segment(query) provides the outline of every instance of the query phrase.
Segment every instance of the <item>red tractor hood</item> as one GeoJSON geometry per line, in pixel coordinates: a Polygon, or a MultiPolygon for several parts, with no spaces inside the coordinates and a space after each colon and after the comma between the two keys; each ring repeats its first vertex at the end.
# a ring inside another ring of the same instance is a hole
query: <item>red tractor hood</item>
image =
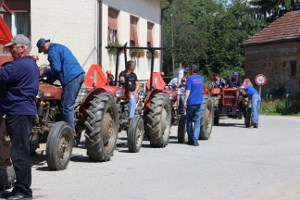
{"type": "Polygon", "coordinates": [[[10,42],[13,36],[12,35],[10,31],[2,17],[0,15],[0,44],[4,45],[10,42]]]}

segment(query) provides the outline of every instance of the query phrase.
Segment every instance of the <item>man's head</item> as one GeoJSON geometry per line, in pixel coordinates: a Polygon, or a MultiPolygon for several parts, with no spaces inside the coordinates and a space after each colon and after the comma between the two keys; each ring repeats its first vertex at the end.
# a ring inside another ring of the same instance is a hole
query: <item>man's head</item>
{"type": "Polygon", "coordinates": [[[127,61],[126,66],[126,70],[129,71],[133,72],[135,69],[136,64],[135,61],[129,60],[131,61],[127,61]]]}
{"type": "Polygon", "coordinates": [[[44,52],[42,53],[47,54],[48,52],[48,48],[50,43],[50,39],[47,39],[47,40],[43,38],[40,38],[37,43],[36,45],[38,49],[38,51],[39,53],[44,52]]]}
{"type": "Polygon", "coordinates": [[[10,42],[4,45],[4,46],[8,48],[14,59],[17,58],[24,56],[29,55],[31,47],[31,44],[29,38],[28,38],[22,34],[17,34],[19,35],[14,36],[10,42]]]}
{"type": "Polygon", "coordinates": [[[239,74],[236,70],[235,72],[233,72],[232,76],[235,78],[237,78],[239,74]]]}
{"type": "Polygon", "coordinates": [[[198,73],[199,69],[199,66],[192,64],[194,65],[191,65],[189,66],[189,70],[191,74],[196,73],[198,73]]]}

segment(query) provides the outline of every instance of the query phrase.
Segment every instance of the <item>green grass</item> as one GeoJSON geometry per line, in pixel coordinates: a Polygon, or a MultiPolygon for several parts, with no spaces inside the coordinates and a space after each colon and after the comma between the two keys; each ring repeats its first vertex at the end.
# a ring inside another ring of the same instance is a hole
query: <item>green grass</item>
{"type": "Polygon", "coordinates": [[[262,100],[260,111],[261,114],[266,115],[281,115],[296,116],[300,116],[300,100],[298,95],[294,95],[296,96],[291,96],[288,98],[284,98],[271,100],[267,101],[268,100],[262,100]]]}

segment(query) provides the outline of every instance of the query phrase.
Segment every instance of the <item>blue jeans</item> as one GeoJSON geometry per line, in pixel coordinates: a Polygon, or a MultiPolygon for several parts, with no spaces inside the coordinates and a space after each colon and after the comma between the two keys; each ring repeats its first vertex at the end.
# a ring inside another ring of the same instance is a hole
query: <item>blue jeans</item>
{"type": "Polygon", "coordinates": [[[84,74],[81,74],[78,76],[66,85],[63,89],[62,97],[61,101],[61,105],[62,119],[66,122],[71,126],[72,130],[75,130],[74,117],[74,105],[78,94],[82,84],[84,80],[84,74]]]}
{"type": "Polygon", "coordinates": [[[134,96],[133,92],[130,92],[130,98],[128,108],[129,112],[128,115],[129,115],[129,119],[131,119],[135,116],[136,104],[137,101],[135,96],[134,96]]]}
{"type": "Polygon", "coordinates": [[[255,94],[252,96],[251,103],[252,105],[251,110],[252,124],[258,126],[259,120],[259,114],[261,99],[259,94],[255,94]]]}
{"type": "Polygon", "coordinates": [[[201,104],[197,105],[188,105],[187,108],[186,112],[187,120],[187,128],[188,138],[189,142],[197,142],[199,138],[200,133],[200,129],[201,111],[201,104]]]}
{"type": "Polygon", "coordinates": [[[10,153],[12,161],[13,166],[16,174],[16,182],[14,183],[14,187],[13,191],[17,194],[21,194],[27,197],[32,197],[32,191],[30,187],[32,182],[31,169],[30,146],[29,142],[30,138],[30,134],[33,126],[35,122],[36,116],[24,115],[6,115],[6,124],[8,133],[11,139],[11,151],[10,153]]]}

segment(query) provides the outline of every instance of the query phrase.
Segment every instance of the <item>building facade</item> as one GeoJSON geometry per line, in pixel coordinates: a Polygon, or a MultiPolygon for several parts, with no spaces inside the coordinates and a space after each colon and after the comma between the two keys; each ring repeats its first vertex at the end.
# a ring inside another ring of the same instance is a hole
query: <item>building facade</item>
{"type": "Polygon", "coordinates": [[[246,75],[252,80],[254,80],[255,76],[259,74],[264,74],[267,78],[267,84],[262,87],[262,92],[266,93],[275,89],[282,88],[286,89],[286,93],[300,93],[300,72],[299,68],[300,56],[300,11],[295,11],[293,12],[289,12],[272,23],[267,27],[244,42],[245,50],[245,55],[246,75]]]}
{"type": "MultiPolygon", "coordinates": [[[[33,47],[32,54],[39,56],[38,65],[47,64],[47,59],[46,55],[38,54],[35,45],[38,39],[42,37],[51,40],[51,42],[64,44],[69,47],[86,71],[87,71],[92,64],[100,64],[104,72],[108,70],[114,73],[115,68],[116,56],[108,51],[105,47],[111,44],[115,44],[131,46],[150,47],[160,47],[161,41],[161,0],[131,0],[129,1],[119,0],[23,0],[4,0],[1,7],[7,7],[10,12],[4,12],[3,17],[7,23],[11,30],[13,35],[21,33],[29,37],[32,41],[33,47]]],[[[136,73],[141,80],[150,78],[150,62],[147,56],[147,50],[139,58],[132,57],[128,49],[127,54],[127,60],[132,59],[137,61],[136,73]]],[[[158,56],[155,60],[154,65],[154,71],[161,71],[159,51],[158,56]]],[[[119,71],[124,69],[124,54],[120,54],[120,58],[119,71]]]]}

